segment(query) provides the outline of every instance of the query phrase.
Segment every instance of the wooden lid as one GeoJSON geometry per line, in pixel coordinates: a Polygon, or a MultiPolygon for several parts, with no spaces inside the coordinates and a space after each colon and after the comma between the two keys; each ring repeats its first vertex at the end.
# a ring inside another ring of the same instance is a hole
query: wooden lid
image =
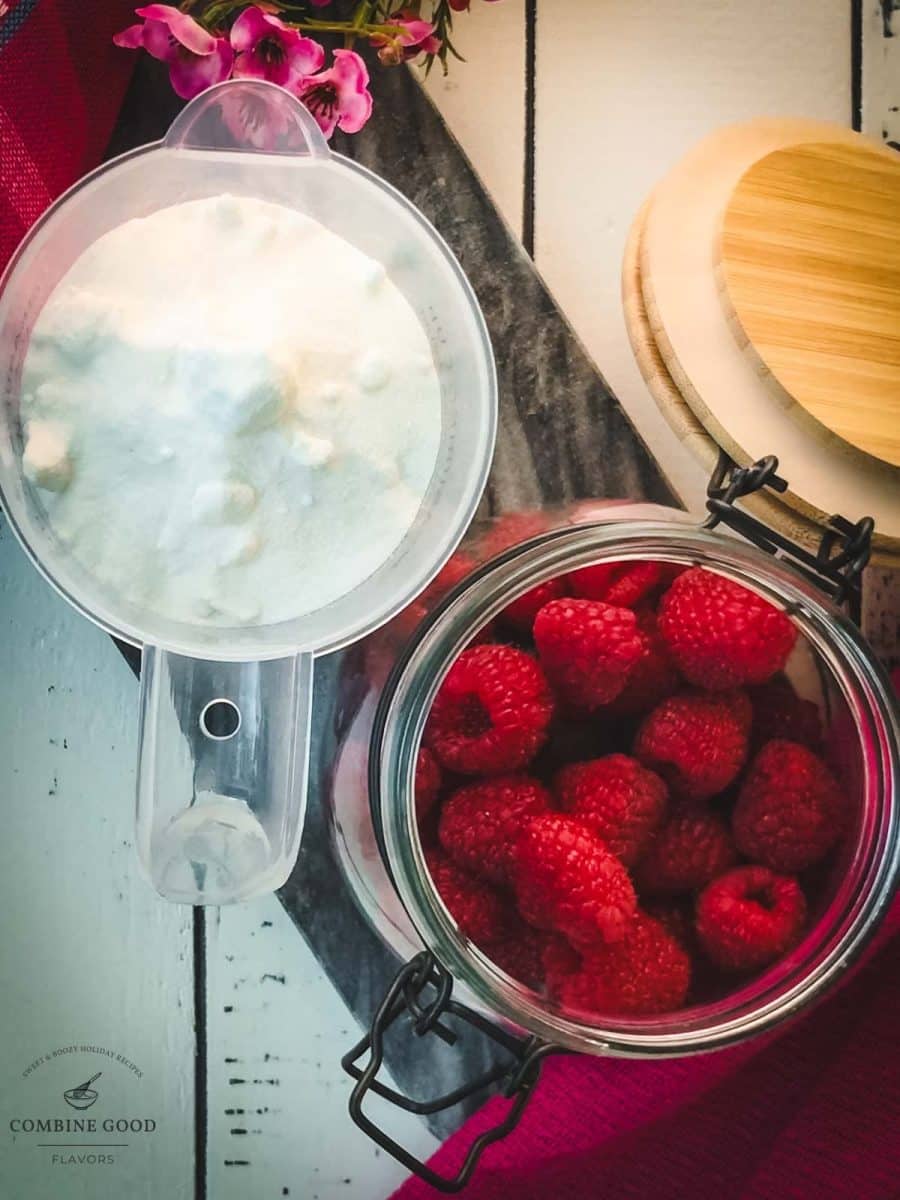
{"type": "Polygon", "coordinates": [[[889,155],[862,142],[847,144],[831,141],[787,146],[760,158],[745,172],[731,194],[724,215],[719,246],[722,277],[748,353],[759,360],[796,402],[827,429],[865,452],[900,466],[900,156],[889,155]]]}
{"type": "MultiPolygon", "coordinates": [[[[646,310],[640,276],[640,243],[649,202],[641,210],[634,222],[626,245],[622,271],[622,293],[624,317],[629,338],[638,366],[651,394],[676,435],[698,460],[704,471],[711,476],[718,462],[719,447],[691,410],[669,374],[653,335],[646,310]]],[[[744,498],[740,503],[758,519],[812,551],[818,549],[824,529],[782,503],[773,492],[764,491],[744,498]]]]}
{"type": "Polygon", "coordinates": [[[649,325],[661,358],[677,389],[712,440],[741,465],[775,453],[790,487],[780,500],[806,519],[823,526],[835,512],[853,521],[871,515],[876,523],[875,546],[894,559],[900,552],[900,469],[865,453],[829,431],[793,400],[779,382],[759,368],[739,345],[719,265],[722,222],[731,195],[745,173],[755,162],[776,150],[809,143],[863,144],[888,157],[892,154],[849,130],[830,124],[799,119],[765,118],[719,129],[694,147],[657,186],[647,212],[640,247],[640,281],[649,325]]]}

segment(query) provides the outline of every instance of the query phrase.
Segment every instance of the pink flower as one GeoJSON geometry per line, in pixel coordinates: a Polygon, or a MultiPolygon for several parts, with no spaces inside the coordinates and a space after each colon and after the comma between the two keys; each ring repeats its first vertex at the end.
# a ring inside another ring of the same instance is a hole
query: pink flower
{"type": "Polygon", "coordinates": [[[324,51],[321,45],[284,24],[277,16],[267,14],[258,7],[252,6],[243,10],[232,26],[230,36],[231,46],[237,55],[234,65],[234,76],[264,79],[285,86],[319,70],[324,63],[324,51]]]}
{"type": "Polygon", "coordinates": [[[403,61],[417,57],[420,53],[435,54],[441,49],[441,40],[434,36],[434,26],[428,22],[418,18],[414,12],[405,9],[390,17],[387,24],[394,27],[400,27],[402,31],[398,34],[381,33],[373,35],[370,40],[372,45],[380,47],[378,54],[380,60],[387,65],[395,65],[403,61]]]}
{"type": "Polygon", "coordinates": [[[347,133],[357,133],[366,123],[372,111],[372,97],[368,89],[369,76],[365,63],[359,55],[351,50],[340,49],[334,51],[334,65],[330,69],[300,80],[294,87],[295,93],[312,113],[326,137],[330,138],[336,127],[347,133]]]}
{"type": "Polygon", "coordinates": [[[154,57],[168,64],[171,84],[175,92],[184,99],[190,99],[212,85],[227,79],[231,73],[234,57],[233,49],[225,37],[217,37],[205,30],[191,17],[172,6],[163,4],[150,4],[134,10],[145,22],[133,25],[113,36],[115,44],[127,48],[144,48],[154,57]]]}
{"type": "Polygon", "coordinates": [[[283,109],[270,103],[268,99],[249,89],[236,88],[235,90],[223,89],[218,98],[218,104],[223,121],[238,145],[250,145],[261,150],[274,150],[281,143],[284,150],[297,148],[283,143],[290,132],[290,124],[283,109]]]}

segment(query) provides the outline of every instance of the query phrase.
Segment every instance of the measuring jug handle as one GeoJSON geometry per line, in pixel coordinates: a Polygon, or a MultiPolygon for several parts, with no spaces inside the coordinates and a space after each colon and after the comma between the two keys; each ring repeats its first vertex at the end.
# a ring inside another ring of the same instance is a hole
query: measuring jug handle
{"type": "Polygon", "coordinates": [[[137,847],[140,862],[154,888],[167,900],[196,905],[222,905],[273,891],[285,882],[296,860],[306,809],[314,657],[309,653],[263,662],[219,662],[190,658],[148,644],[142,653],[137,794],[137,847]]]}

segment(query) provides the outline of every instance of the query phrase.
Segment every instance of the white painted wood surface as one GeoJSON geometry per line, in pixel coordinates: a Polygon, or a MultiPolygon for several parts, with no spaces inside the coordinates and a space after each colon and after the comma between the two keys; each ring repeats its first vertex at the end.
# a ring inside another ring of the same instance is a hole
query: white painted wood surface
{"type": "MultiPolygon", "coordinates": [[[[266,1200],[287,1195],[298,1200],[373,1200],[391,1194],[407,1173],[352,1125],[346,1110],[351,1083],[340,1067],[340,1057],[360,1036],[358,1027],[276,898],[268,897],[245,905],[209,912],[207,934],[209,1128],[207,1177],[209,1200],[266,1200]]],[[[418,1155],[428,1157],[438,1146],[418,1117],[390,1110],[376,1100],[374,1110],[393,1136],[418,1155]]]]}
{"type": "MultiPolygon", "coordinates": [[[[691,508],[700,504],[705,482],[696,464],[662,419],[636,368],[622,321],[619,268],[630,223],[656,180],[693,143],[718,124],[762,113],[790,113],[850,122],[850,0],[764,0],[750,5],[738,0],[674,0],[666,4],[623,4],[616,0],[539,0],[537,10],[535,257],[539,271],[677,491],[691,508]]],[[[523,90],[505,72],[493,69],[485,44],[519,47],[522,36],[517,5],[474,3],[470,14],[458,23],[460,47],[468,62],[453,64],[452,86],[430,89],[433,98],[488,186],[505,199],[505,216],[514,224],[518,210],[511,198],[522,179],[521,162],[510,164],[508,146],[499,154],[493,118],[497,111],[512,140],[516,133],[514,91],[524,106],[523,90]],[[495,176],[508,171],[516,182],[500,186],[495,176]]]]}
{"type": "Polygon", "coordinates": [[[900,0],[863,0],[862,108],[863,129],[874,137],[879,137],[900,149],[900,0]]]}
{"type": "Polygon", "coordinates": [[[107,636],[80,617],[38,577],[0,516],[0,912],[0,1196],[5,1200],[96,1200],[106,1196],[134,1200],[187,1200],[194,1195],[193,999],[190,912],[159,901],[139,876],[133,848],[134,773],[137,723],[137,688],[133,677],[107,636]],[[83,1114],[67,1107],[61,1093],[83,1082],[100,1069],[97,1104],[86,1115],[100,1119],[134,1116],[156,1119],[157,1131],[146,1136],[12,1136],[9,1121],[24,1117],[77,1118],[83,1114]],[[129,1142],[128,1147],[97,1152],[115,1156],[113,1165],[59,1165],[52,1158],[88,1152],[38,1148],[36,1142],[129,1142]],[[90,1055],[60,1056],[22,1078],[31,1062],[70,1045],[100,1046],[124,1055],[144,1073],[139,1080],[118,1065],[90,1055]]]}
{"type": "Polygon", "coordinates": [[[520,236],[523,211],[525,120],[524,93],[525,65],[525,0],[504,0],[498,3],[473,0],[471,10],[456,17],[453,44],[466,61],[460,62],[451,57],[446,77],[436,63],[424,85],[512,230],[520,236]]]}

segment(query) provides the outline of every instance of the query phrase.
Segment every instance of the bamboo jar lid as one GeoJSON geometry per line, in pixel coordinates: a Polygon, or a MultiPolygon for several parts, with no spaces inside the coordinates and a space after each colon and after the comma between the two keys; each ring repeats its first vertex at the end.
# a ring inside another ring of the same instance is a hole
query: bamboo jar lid
{"type": "MultiPolygon", "coordinates": [[[[748,170],[765,156],[788,147],[820,143],[872,146],[866,139],[839,126],[807,120],[766,118],[717,130],[687,154],[658,185],[646,210],[639,242],[637,268],[647,325],[666,373],[700,429],[740,465],[774,453],[791,488],[779,499],[779,513],[786,508],[806,526],[821,530],[833,513],[840,513],[852,521],[871,515],[876,521],[875,551],[883,558],[900,562],[900,469],[853,446],[817,420],[740,344],[739,327],[720,266],[723,223],[731,196],[748,170]]],[[[891,152],[875,146],[875,153],[889,156],[891,152]]]]}
{"type": "MultiPolygon", "coordinates": [[[[649,201],[640,211],[631,228],[624,255],[622,277],[622,300],[627,332],[638,366],[651,394],[675,434],[697,459],[705,472],[711,476],[717,464],[720,448],[694,414],[671,377],[654,338],[646,310],[640,276],[640,247],[649,201]]],[[[813,552],[818,547],[823,531],[822,527],[789,508],[773,493],[764,491],[745,497],[741,502],[754,516],[813,552]]]]}
{"type": "Polygon", "coordinates": [[[896,466],[900,465],[900,156],[883,153],[860,141],[848,144],[831,141],[788,146],[772,152],[749,166],[730,195],[722,223],[719,264],[744,351],[822,426],[859,449],[896,466]]]}

